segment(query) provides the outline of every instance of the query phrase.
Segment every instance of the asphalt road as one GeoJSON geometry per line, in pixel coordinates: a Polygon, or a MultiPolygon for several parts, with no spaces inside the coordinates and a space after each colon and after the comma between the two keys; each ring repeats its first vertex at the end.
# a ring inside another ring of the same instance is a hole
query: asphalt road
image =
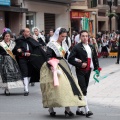
{"type": "MultiPolygon", "coordinates": [[[[54,119],[49,116],[48,109],[43,108],[42,103],[42,98],[39,83],[36,83],[34,87],[29,86],[29,90],[30,92],[29,96],[23,96],[23,89],[14,89],[10,91],[11,93],[11,95],[9,96],[5,96],[2,89],[0,89],[0,120],[48,120],[69,119],[71,118],[66,118],[64,114],[64,108],[55,108],[56,113],[57,111],[57,115],[54,119]]],[[[113,101],[117,99],[119,104],[120,104],[120,96],[110,97],[109,93],[109,89],[107,92],[105,90],[104,94],[109,95],[106,97],[110,99],[106,99],[104,95],[103,97],[103,94],[99,95],[99,93],[103,93],[103,88],[107,90],[108,89],[104,86],[106,85],[106,87],[108,83],[107,79],[104,83],[101,83],[101,85],[98,84],[94,86],[93,85],[92,78],[90,81],[89,91],[91,92],[88,92],[89,96],[88,95],[89,105],[90,109],[93,111],[94,115],[90,118],[89,119],[95,120],[120,120],[120,105],[116,105],[113,101]],[[97,88],[99,92],[95,92],[96,90],[97,88]],[[108,105],[109,102],[113,102],[109,104],[108,105]],[[102,103],[99,102],[103,101],[102,102],[102,103]],[[98,87],[96,86],[99,85],[98,87]]],[[[112,69],[110,66],[115,64],[116,60],[116,58],[100,58],[99,61],[100,61],[100,65],[103,69],[105,68],[106,70],[111,68],[112,69]]],[[[81,120],[79,119],[84,120],[88,119],[84,116],[74,116],[74,117],[70,119],[81,120]]],[[[76,107],[71,107],[71,109],[75,114],[76,108],[76,107]]],[[[119,94],[120,86],[118,86],[117,93],[119,94]]],[[[119,73],[117,73],[115,77],[119,75],[119,73]]],[[[116,66],[120,66],[120,65],[116,65],[116,66]]],[[[114,78],[114,74],[112,77],[114,78]]],[[[114,83],[116,84],[118,85],[118,83],[114,83]]]]}

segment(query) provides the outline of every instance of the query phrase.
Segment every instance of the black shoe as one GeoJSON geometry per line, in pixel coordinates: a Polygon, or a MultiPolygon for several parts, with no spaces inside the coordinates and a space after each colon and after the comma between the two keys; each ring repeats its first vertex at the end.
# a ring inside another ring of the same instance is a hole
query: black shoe
{"type": "Polygon", "coordinates": [[[55,117],[56,116],[56,112],[51,112],[50,115],[51,117],[55,117]]]}
{"type": "Polygon", "coordinates": [[[25,91],[24,94],[24,96],[28,96],[29,94],[30,93],[25,91]]]}
{"type": "Polygon", "coordinates": [[[76,111],[76,115],[80,115],[85,116],[85,113],[82,111],[76,111]]]}
{"type": "Polygon", "coordinates": [[[35,85],[34,81],[32,84],[31,82],[31,86],[35,86],[35,85]]]}
{"type": "Polygon", "coordinates": [[[119,64],[117,61],[115,64],[119,64]]]}
{"type": "Polygon", "coordinates": [[[72,111],[68,112],[66,111],[64,112],[66,117],[69,116],[71,117],[74,116],[74,113],[70,112],[72,111]]]}
{"type": "Polygon", "coordinates": [[[86,112],[86,117],[88,117],[94,114],[90,111],[89,110],[87,114],[86,112]]]}
{"type": "Polygon", "coordinates": [[[5,89],[4,93],[6,96],[10,96],[10,92],[9,91],[5,89]]]}

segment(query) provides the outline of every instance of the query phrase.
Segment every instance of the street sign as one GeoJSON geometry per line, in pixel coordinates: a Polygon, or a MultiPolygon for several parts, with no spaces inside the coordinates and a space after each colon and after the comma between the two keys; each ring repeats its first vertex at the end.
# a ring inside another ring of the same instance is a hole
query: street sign
{"type": "Polygon", "coordinates": [[[0,6],[10,6],[11,5],[11,1],[9,0],[0,0],[0,6]]]}

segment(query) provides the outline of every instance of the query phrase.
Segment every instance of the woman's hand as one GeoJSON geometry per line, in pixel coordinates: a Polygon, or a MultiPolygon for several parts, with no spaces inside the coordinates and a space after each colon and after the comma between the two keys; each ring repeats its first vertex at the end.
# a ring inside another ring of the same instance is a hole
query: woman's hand
{"type": "Polygon", "coordinates": [[[80,63],[83,61],[79,59],[76,61],[80,63]]]}
{"type": "Polygon", "coordinates": [[[75,61],[81,63],[83,61],[77,58],[75,58],[75,61]]]}

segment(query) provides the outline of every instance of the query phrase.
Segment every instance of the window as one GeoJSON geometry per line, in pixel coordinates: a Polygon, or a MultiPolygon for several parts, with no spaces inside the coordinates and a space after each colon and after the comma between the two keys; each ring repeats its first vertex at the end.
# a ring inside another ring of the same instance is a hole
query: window
{"type": "Polygon", "coordinates": [[[98,4],[101,4],[101,0],[98,0],[98,4]]]}
{"type": "Polygon", "coordinates": [[[26,16],[26,27],[30,29],[32,32],[32,28],[35,26],[35,13],[27,13],[26,16]]]}
{"type": "Polygon", "coordinates": [[[107,0],[103,0],[103,5],[107,5],[107,0]]]}
{"type": "Polygon", "coordinates": [[[91,3],[91,8],[94,7],[98,6],[97,5],[97,0],[92,0],[91,3]]]}
{"type": "Polygon", "coordinates": [[[114,0],[113,5],[113,6],[117,6],[118,4],[118,0],[114,0]]]}

